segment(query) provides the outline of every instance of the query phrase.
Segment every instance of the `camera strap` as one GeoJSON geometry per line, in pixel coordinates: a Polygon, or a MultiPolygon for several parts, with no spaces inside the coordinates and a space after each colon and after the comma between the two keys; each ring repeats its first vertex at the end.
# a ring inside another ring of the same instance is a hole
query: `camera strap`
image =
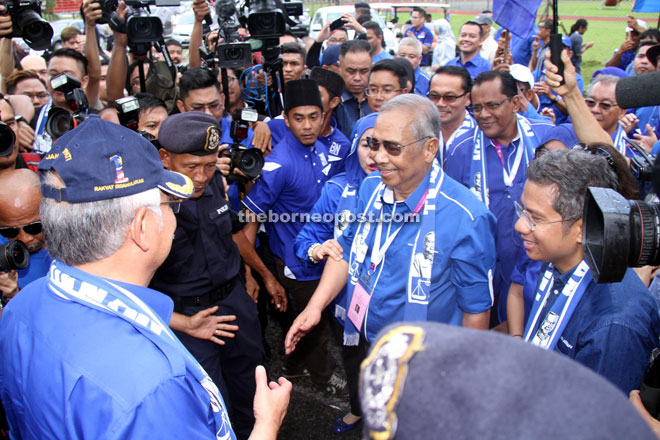
{"type": "MultiPolygon", "coordinates": [[[[156,69],[155,80],[157,85],[162,88],[169,89],[173,88],[176,84],[177,69],[172,60],[163,38],[160,39],[160,40],[154,43],[154,47],[163,54],[164,59],[171,76],[172,81],[170,86],[167,86],[161,81],[156,69]]],[[[155,68],[151,59],[150,61],[150,68],[155,68]]]]}

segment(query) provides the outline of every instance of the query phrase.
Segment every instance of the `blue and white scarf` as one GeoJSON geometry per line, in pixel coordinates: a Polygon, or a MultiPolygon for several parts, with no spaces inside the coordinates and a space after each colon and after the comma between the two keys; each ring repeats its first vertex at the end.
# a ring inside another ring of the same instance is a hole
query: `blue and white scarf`
{"type": "Polygon", "coordinates": [[[613,145],[623,156],[627,157],[631,157],[631,155],[627,153],[628,149],[633,154],[634,150],[629,149],[628,144],[625,140],[626,138],[626,134],[621,125],[617,123],[617,129],[612,137],[613,145]]]}
{"type": "Polygon", "coordinates": [[[170,362],[174,359],[183,358],[186,368],[208,393],[215,420],[215,425],[217,429],[216,438],[224,440],[236,439],[230,424],[223,399],[214,383],[199,363],[182,344],[165,323],[152,309],[133,293],[103,278],[97,277],[55,260],[50,266],[48,278],[48,286],[53,293],[62,298],[110,315],[128,322],[140,333],[154,343],[170,362]]]}
{"type": "MultiPolygon", "coordinates": [[[[488,207],[489,205],[489,190],[486,159],[486,149],[490,142],[486,137],[482,130],[475,130],[473,141],[474,146],[470,172],[471,191],[488,207]]],[[[534,132],[528,120],[520,115],[516,115],[517,119],[517,128],[520,139],[513,165],[509,174],[505,166],[503,169],[503,177],[505,185],[512,186],[516,176],[521,167],[524,171],[529,163],[534,157],[534,148],[538,145],[538,141],[534,132]]]]}
{"type": "Polygon", "coordinates": [[[467,110],[465,110],[465,118],[461,126],[456,130],[452,134],[445,144],[441,132],[439,135],[439,150],[440,164],[444,166],[445,161],[448,153],[454,140],[461,135],[466,132],[475,128],[477,123],[467,110]]]}
{"type": "MultiPolygon", "coordinates": [[[[384,255],[398,233],[416,212],[421,212],[421,222],[417,232],[409,265],[406,302],[404,309],[404,321],[426,321],[428,304],[429,304],[434,252],[425,252],[424,242],[426,237],[435,245],[435,217],[436,200],[445,175],[436,159],[432,167],[427,191],[414,211],[393,234],[388,234],[384,246],[380,246],[380,230],[382,230],[383,196],[386,190],[385,184],[381,182],[374,190],[364,211],[361,215],[363,219],[380,218],[376,227],[371,227],[371,222],[363,221],[359,223],[351,248],[349,264],[349,284],[346,304],[351,304],[353,293],[364,268],[369,276],[374,278],[369,294],[373,294],[384,265],[379,264],[384,260],[384,255]],[[372,249],[370,267],[363,265],[368,247],[372,249]]],[[[345,320],[344,345],[354,346],[359,344],[359,331],[349,318],[345,320]]]]}
{"type": "Polygon", "coordinates": [[[557,298],[544,317],[540,316],[551,294],[554,281],[552,263],[548,266],[538,287],[525,332],[525,340],[542,348],[550,350],[554,349],[572,315],[593,278],[587,263],[583,260],[577,267],[557,298]],[[540,319],[544,320],[538,325],[540,319]]]}

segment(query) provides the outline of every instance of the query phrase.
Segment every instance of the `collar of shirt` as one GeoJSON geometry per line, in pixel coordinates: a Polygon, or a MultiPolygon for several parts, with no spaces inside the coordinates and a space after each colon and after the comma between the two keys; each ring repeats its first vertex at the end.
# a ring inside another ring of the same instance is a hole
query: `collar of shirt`
{"type": "MultiPolygon", "coordinates": [[[[424,193],[427,190],[429,183],[431,169],[426,174],[424,178],[410,196],[408,196],[404,201],[400,201],[397,203],[404,203],[408,208],[410,212],[414,211],[422,197],[424,193]]],[[[395,203],[393,190],[387,187],[383,193],[382,200],[385,203],[390,205],[395,203]]]]}
{"type": "Polygon", "coordinates": [[[560,292],[569,281],[573,273],[577,267],[577,265],[562,274],[554,266],[553,269],[554,289],[558,289],[560,292]]]}
{"type": "Polygon", "coordinates": [[[119,281],[108,279],[106,280],[117,285],[131,292],[141,300],[157,314],[165,323],[169,323],[173,312],[173,301],[166,295],[156,290],[145,287],[119,281]]]}
{"type": "MultiPolygon", "coordinates": [[[[503,149],[507,149],[508,147],[513,146],[514,148],[518,146],[518,141],[520,140],[521,136],[519,130],[516,135],[508,145],[500,145],[503,149]]],[[[495,144],[493,142],[492,138],[489,138],[489,143],[488,147],[490,147],[495,148],[495,144]]]]}

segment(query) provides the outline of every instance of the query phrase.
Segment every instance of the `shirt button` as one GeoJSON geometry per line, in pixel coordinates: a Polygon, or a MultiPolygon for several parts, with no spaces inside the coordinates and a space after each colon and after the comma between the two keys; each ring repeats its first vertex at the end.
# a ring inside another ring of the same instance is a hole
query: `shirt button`
{"type": "Polygon", "coordinates": [[[303,156],[306,158],[309,156],[307,155],[303,156]]]}
{"type": "Polygon", "coordinates": [[[317,180],[317,183],[320,183],[320,180],[317,180]]]}

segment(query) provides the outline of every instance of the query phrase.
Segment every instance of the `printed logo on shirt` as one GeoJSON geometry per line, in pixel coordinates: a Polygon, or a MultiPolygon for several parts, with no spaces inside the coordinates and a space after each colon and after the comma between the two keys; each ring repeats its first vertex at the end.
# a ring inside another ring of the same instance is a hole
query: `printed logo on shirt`
{"type": "Polygon", "coordinates": [[[329,154],[332,155],[338,155],[341,148],[341,145],[336,142],[333,142],[331,146],[330,145],[329,154]]]}

